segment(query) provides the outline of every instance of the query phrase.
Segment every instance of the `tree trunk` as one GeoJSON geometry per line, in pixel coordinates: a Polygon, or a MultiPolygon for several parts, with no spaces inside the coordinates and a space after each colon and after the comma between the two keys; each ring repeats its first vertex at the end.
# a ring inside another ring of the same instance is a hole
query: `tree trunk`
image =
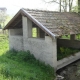
{"type": "Polygon", "coordinates": [[[69,0],[69,12],[71,12],[73,0],[69,0]]]}
{"type": "Polygon", "coordinates": [[[64,5],[65,7],[65,12],[67,12],[67,1],[65,0],[64,4],[65,3],[64,5]]]}
{"type": "Polygon", "coordinates": [[[69,1],[69,13],[71,9],[70,8],[70,0],[69,1]]]}
{"type": "Polygon", "coordinates": [[[80,15],[80,0],[78,0],[78,12],[80,15]]]}
{"type": "Polygon", "coordinates": [[[61,0],[60,1],[60,13],[61,11],[61,0]]]}

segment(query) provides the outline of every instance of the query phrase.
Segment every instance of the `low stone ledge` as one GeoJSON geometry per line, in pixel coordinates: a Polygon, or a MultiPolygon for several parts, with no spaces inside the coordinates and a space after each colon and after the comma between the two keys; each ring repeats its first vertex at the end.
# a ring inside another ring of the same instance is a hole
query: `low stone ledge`
{"type": "Polygon", "coordinates": [[[64,58],[61,60],[57,61],[57,70],[66,66],[79,59],[80,59],[80,52],[76,53],[75,54],[70,56],[71,57],[64,58]]]}

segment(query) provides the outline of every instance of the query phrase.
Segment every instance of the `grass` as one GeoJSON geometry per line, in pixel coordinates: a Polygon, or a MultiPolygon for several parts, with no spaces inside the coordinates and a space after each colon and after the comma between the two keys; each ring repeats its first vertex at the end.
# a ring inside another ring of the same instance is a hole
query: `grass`
{"type": "Polygon", "coordinates": [[[30,54],[30,51],[25,52],[23,51],[18,52],[18,51],[13,50],[9,51],[8,44],[7,36],[1,35],[0,36],[0,80],[54,80],[55,77],[54,73],[54,69],[48,65],[46,65],[43,63],[35,59],[33,55],[30,54]]]}
{"type": "Polygon", "coordinates": [[[36,38],[37,36],[37,28],[32,28],[32,37],[36,38]]]}
{"type": "Polygon", "coordinates": [[[68,48],[66,47],[61,47],[59,48],[58,49],[57,58],[58,60],[62,59],[66,57],[68,57],[72,55],[76,55],[74,54],[80,51],[79,49],[68,48]]]}
{"type": "Polygon", "coordinates": [[[80,34],[77,34],[76,36],[76,40],[80,40],[80,34]]]}
{"type": "Polygon", "coordinates": [[[63,39],[70,39],[70,35],[64,35],[60,37],[63,39]]]}
{"type": "Polygon", "coordinates": [[[1,55],[7,51],[8,49],[9,51],[8,42],[8,37],[7,39],[8,36],[1,34],[0,35],[0,55],[1,55]]]}
{"type": "MultiPolygon", "coordinates": [[[[66,39],[70,40],[70,35],[65,35],[61,36],[61,39],[66,39]]],[[[80,40],[80,34],[76,34],[75,36],[75,40],[80,40]]]]}

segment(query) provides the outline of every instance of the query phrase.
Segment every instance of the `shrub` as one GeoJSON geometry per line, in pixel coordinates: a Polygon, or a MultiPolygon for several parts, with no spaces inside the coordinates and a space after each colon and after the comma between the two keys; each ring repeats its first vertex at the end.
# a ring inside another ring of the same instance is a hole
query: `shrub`
{"type": "Polygon", "coordinates": [[[35,60],[36,60],[34,56],[33,55],[32,53],[31,55],[29,49],[27,52],[23,51],[17,51],[13,49],[14,50],[7,51],[6,54],[7,57],[14,60],[20,61],[29,62],[27,61],[31,62],[35,60]]]}
{"type": "Polygon", "coordinates": [[[31,55],[29,49],[27,52],[21,51],[18,52],[16,56],[19,61],[24,61],[27,62],[25,61],[29,62],[27,61],[31,62],[35,60],[36,60],[34,56],[33,55],[32,53],[31,55]]]}

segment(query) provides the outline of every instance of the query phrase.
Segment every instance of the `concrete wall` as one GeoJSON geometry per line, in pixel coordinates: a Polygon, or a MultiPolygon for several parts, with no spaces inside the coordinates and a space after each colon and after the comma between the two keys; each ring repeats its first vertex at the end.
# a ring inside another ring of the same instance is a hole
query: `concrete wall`
{"type": "Polygon", "coordinates": [[[45,40],[38,39],[32,38],[27,38],[29,39],[25,41],[27,42],[24,44],[24,49],[25,51],[30,50],[31,53],[34,54],[35,57],[40,60],[46,62],[44,63],[49,64],[53,67],[56,67],[57,63],[56,59],[57,61],[57,59],[56,55],[57,57],[56,52],[56,40],[53,40],[49,37],[45,37],[45,40]]]}
{"type": "Polygon", "coordinates": [[[29,38],[29,28],[33,27],[32,26],[31,24],[33,23],[28,19],[25,17],[21,18],[23,19],[23,43],[24,49],[25,51],[30,50],[31,53],[34,54],[35,57],[40,60],[46,63],[47,64],[48,64],[55,68],[57,67],[57,55],[56,46],[57,48],[56,43],[56,39],[54,40],[50,37],[49,36],[45,36],[45,38],[44,39],[36,38],[29,38]]]}
{"type": "Polygon", "coordinates": [[[74,55],[72,55],[62,59],[57,62],[57,70],[66,66],[80,59],[80,52],[79,52],[74,55]]]}
{"type": "Polygon", "coordinates": [[[13,35],[11,36],[16,35],[23,35],[23,31],[21,27],[20,29],[10,29],[10,35],[13,35]]]}
{"type": "Polygon", "coordinates": [[[76,40],[71,40],[63,39],[59,39],[58,38],[57,43],[58,46],[69,47],[80,49],[80,41],[76,40]]]}
{"type": "Polygon", "coordinates": [[[18,36],[20,35],[16,36],[12,36],[10,33],[11,31],[9,29],[9,45],[10,49],[14,49],[19,51],[22,50],[23,50],[23,36],[18,36]]]}

